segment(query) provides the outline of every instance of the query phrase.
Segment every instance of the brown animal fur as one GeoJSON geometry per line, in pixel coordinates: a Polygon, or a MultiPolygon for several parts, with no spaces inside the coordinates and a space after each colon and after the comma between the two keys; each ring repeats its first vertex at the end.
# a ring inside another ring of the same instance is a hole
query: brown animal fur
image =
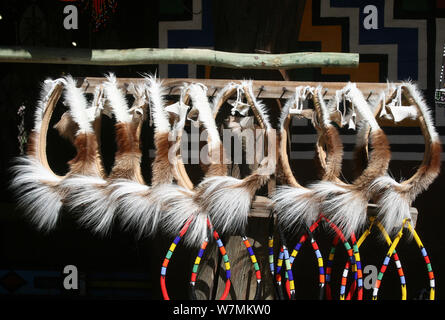
{"type": "Polygon", "coordinates": [[[121,178],[136,181],[143,183],[140,169],[141,158],[140,143],[137,131],[138,131],[139,122],[132,122],[130,123],[118,123],[115,125],[116,129],[116,136],[117,150],[115,156],[115,162],[109,177],[110,179],[121,178]]]}
{"type": "Polygon", "coordinates": [[[373,148],[370,154],[370,159],[367,168],[363,172],[353,183],[354,186],[359,189],[363,189],[370,185],[371,182],[378,177],[386,173],[388,168],[391,155],[389,143],[387,138],[382,129],[380,129],[376,132],[371,133],[371,141],[373,148]]]}
{"type": "Polygon", "coordinates": [[[101,168],[98,164],[98,146],[95,134],[89,133],[81,133],[75,138],[74,145],[77,151],[76,157],[69,161],[70,171],[69,175],[80,174],[78,175],[99,176],[103,176],[103,172],[101,172],[101,168]]]}
{"type": "MultiPolygon", "coordinates": [[[[429,162],[421,165],[413,179],[410,179],[408,186],[408,195],[412,202],[421,192],[427,189],[430,185],[436,179],[440,172],[441,162],[441,157],[442,147],[440,142],[433,142],[430,149],[430,157],[429,162]]],[[[404,183],[401,184],[404,185],[404,183]]]]}
{"type": "Polygon", "coordinates": [[[326,150],[328,151],[326,163],[326,167],[324,168],[324,172],[322,176],[322,180],[333,181],[337,179],[340,174],[342,168],[343,150],[343,145],[340,137],[338,132],[334,126],[328,126],[323,134],[324,141],[326,145],[326,150]]]}
{"type": "Polygon", "coordinates": [[[157,133],[154,138],[155,140],[156,156],[152,165],[152,173],[153,171],[152,180],[152,185],[154,186],[165,183],[171,183],[173,180],[173,174],[169,160],[169,149],[171,145],[169,138],[169,133],[157,133]]]}
{"type": "Polygon", "coordinates": [[[243,179],[243,180],[239,185],[235,186],[233,186],[233,188],[240,187],[244,188],[249,192],[252,197],[255,195],[256,191],[266,184],[270,179],[270,175],[264,175],[256,173],[252,173],[252,174],[243,179]]]}
{"type": "Polygon", "coordinates": [[[206,175],[206,177],[217,176],[223,176],[227,175],[227,166],[224,162],[225,152],[223,147],[221,143],[219,147],[217,150],[210,150],[209,155],[211,156],[209,156],[211,163],[205,167],[206,175]]]}
{"type": "Polygon", "coordinates": [[[27,150],[26,152],[28,156],[31,156],[35,158],[38,158],[38,149],[39,133],[34,131],[32,131],[28,137],[27,146],[27,150]]]}
{"type": "Polygon", "coordinates": [[[61,118],[61,119],[52,127],[58,131],[59,135],[65,138],[71,142],[73,143],[77,132],[79,129],[78,123],[74,122],[69,112],[68,111],[63,114],[61,118]]]}

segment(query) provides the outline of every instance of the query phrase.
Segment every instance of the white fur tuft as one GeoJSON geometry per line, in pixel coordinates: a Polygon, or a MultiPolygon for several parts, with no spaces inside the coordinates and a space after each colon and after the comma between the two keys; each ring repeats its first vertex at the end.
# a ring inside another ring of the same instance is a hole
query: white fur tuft
{"type": "Polygon", "coordinates": [[[74,79],[70,76],[66,76],[65,79],[66,83],[65,88],[65,95],[64,93],[65,102],[69,107],[71,116],[78,125],[79,129],[78,133],[89,133],[94,132],[88,115],[86,111],[88,107],[87,101],[81,88],[78,88],[74,79]]]}
{"type": "Polygon", "coordinates": [[[204,125],[209,135],[211,143],[210,148],[216,147],[221,143],[220,138],[208,99],[205,91],[201,85],[197,84],[193,84],[188,87],[190,96],[194,106],[199,112],[199,119],[204,125]]]}
{"type": "Polygon", "coordinates": [[[395,234],[402,225],[405,218],[410,218],[410,200],[408,194],[400,191],[403,190],[403,186],[397,182],[392,178],[388,176],[382,176],[375,179],[369,188],[372,193],[379,194],[379,198],[377,202],[378,210],[378,216],[384,227],[389,234],[395,234]]]}
{"type": "Polygon", "coordinates": [[[320,206],[317,200],[313,197],[313,193],[310,189],[285,186],[279,186],[272,197],[273,209],[277,214],[278,221],[284,230],[290,231],[296,228],[301,224],[304,223],[308,226],[312,225],[320,214],[320,206]]]}
{"type": "Polygon", "coordinates": [[[249,191],[245,188],[239,186],[243,181],[236,178],[224,176],[222,177],[216,176],[204,179],[198,187],[204,190],[201,196],[209,204],[207,208],[205,208],[208,212],[212,222],[217,230],[223,233],[227,232],[232,233],[244,232],[247,224],[248,216],[251,207],[252,197],[249,191]]]}
{"type": "Polygon", "coordinates": [[[196,202],[193,198],[193,192],[177,185],[165,185],[159,195],[160,201],[165,204],[165,209],[162,218],[162,229],[168,236],[177,236],[182,228],[189,218],[193,218],[183,238],[183,241],[186,246],[193,247],[199,247],[206,238],[207,236],[207,220],[208,216],[196,202]]]}
{"type": "Polygon", "coordinates": [[[157,231],[161,216],[162,204],[157,197],[159,194],[158,187],[151,188],[151,187],[130,180],[122,179],[117,179],[109,186],[112,191],[110,197],[116,204],[119,219],[124,230],[130,230],[135,232],[137,237],[140,238],[154,235],[157,231]]]}
{"type": "Polygon", "coordinates": [[[148,85],[148,96],[151,106],[151,110],[155,127],[156,132],[161,133],[169,132],[171,128],[169,121],[168,113],[165,109],[165,103],[164,99],[165,91],[160,80],[158,80],[153,76],[146,76],[145,79],[148,85]]]}
{"type": "Polygon", "coordinates": [[[357,88],[355,83],[349,83],[342,90],[346,91],[346,96],[351,100],[352,104],[356,107],[358,112],[362,119],[366,120],[369,124],[372,130],[376,130],[380,129],[380,128],[371,110],[370,106],[365,99],[361,91],[357,88]]]}
{"type": "Polygon", "coordinates": [[[367,222],[367,210],[368,200],[362,192],[340,186],[331,181],[320,181],[309,186],[314,192],[314,196],[321,204],[321,213],[327,217],[342,230],[346,238],[350,237],[352,233],[359,233],[367,222]]]}
{"type": "Polygon", "coordinates": [[[35,158],[25,156],[17,159],[17,163],[12,168],[13,178],[10,186],[17,198],[19,206],[23,208],[37,228],[44,231],[48,231],[54,228],[58,220],[61,207],[62,207],[62,199],[61,195],[57,190],[55,186],[60,182],[60,178],[56,176],[45,168],[35,158]]]}
{"type": "Polygon", "coordinates": [[[429,108],[424,99],[422,94],[416,85],[410,82],[403,82],[401,85],[406,87],[413,98],[417,103],[421,111],[427,126],[428,131],[431,136],[433,142],[440,142],[439,136],[436,130],[430,108],[429,108]]]}
{"type": "Polygon", "coordinates": [[[106,97],[109,101],[117,122],[126,123],[131,122],[132,117],[128,109],[128,104],[124,93],[118,87],[117,81],[115,75],[112,73],[106,76],[107,80],[104,84],[104,92],[106,97]]]}
{"type": "Polygon", "coordinates": [[[66,190],[67,194],[65,198],[65,205],[71,210],[79,213],[78,219],[81,224],[99,234],[106,234],[110,231],[112,224],[116,207],[113,201],[110,201],[107,190],[107,181],[99,177],[95,177],[80,175],[76,175],[63,180],[60,187],[66,190]]]}

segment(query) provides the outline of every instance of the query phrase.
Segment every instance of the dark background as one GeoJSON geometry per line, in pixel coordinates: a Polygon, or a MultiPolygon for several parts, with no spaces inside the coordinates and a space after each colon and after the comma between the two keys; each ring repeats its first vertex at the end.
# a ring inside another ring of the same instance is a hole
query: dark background
{"type": "MultiPolygon", "coordinates": [[[[139,77],[140,73],[157,71],[158,65],[145,65],[118,67],[73,65],[11,64],[1,63],[0,68],[0,123],[2,150],[0,161],[1,186],[0,239],[0,297],[62,296],[95,299],[109,298],[118,299],[136,298],[161,299],[158,281],[161,261],[171,240],[162,238],[137,240],[132,235],[116,228],[108,238],[98,237],[79,227],[69,213],[64,212],[57,229],[48,234],[42,234],[34,229],[15,206],[13,197],[8,188],[10,161],[21,153],[17,137],[20,118],[17,114],[18,107],[25,104],[25,129],[28,133],[32,126],[34,106],[38,96],[40,83],[47,77],[55,78],[69,73],[76,77],[100,76],[112,70],[119,77],[139,77]],[[62,290],[62,269],[69,264],[77,266],[82,277],[83,289],[76,291],[62,290]]],[[[115,10],[105,24],[95,29],[95,22],[91,18],[91,6],[86,6],[87,1],[72,2],[79,7],[79,30],[67,30],[63,28],[63,7],[69,3],[61,1],[22,1],[2,0],[0,4],[0,46],[26,45],[54,47],[71,47],[74,40],[80,48],[117,48],[158,47],[158,22],[163,21],[190,20],[194,12],[191,0],[161,1],[118,1],[115,10]],[[28,9],[35,13],[24,14],[28,9]]],[[[279,53],[309,50],[320,51],[320,45],[316,43],[298,42],[298,22],[301,18],[305,1],[263,1],[213,1],[211,10],[213,19],[214,49],[235,52],[264,52],[279,53]]],[[[445,270],[443,231],[444,224],[442,195],[444,179],[441,174],[428,191],[419,196],[414,205],[420,212],[417,229],[431,258],[436,278],[437,298],[442,299],[442,274],[445,270]]],[[[320,69],[280,71],[237,70],[211,68],[210,78],[283,80],[348,81],[348,75],[323,76],[320,69]]],[[[397,249],[407,278],[409,299],[416,298],[420,290],[427,287],[428,280],[424,263],[415,243],[403,240],[397,249]]],[[[317,299],[316,266],[312,251],[308,247],[299,254],[295,267],[298,299],[317,299]]],[[[173,298],[188,298],[186,289],[191,267],[190,259],[197,252],[181,249],[169,267],[168,287],[173,298]]],[[[75,155],[69,143],[50,131],[48,144],[49,164],[59,173],[66,171],[66,162],[75,155]]],[[[381,265],[387,248],[372,236],[361,249],[363,264],[381,265]]],[[[392,262],[381,288],[381,299],[398,299],[400,295],[399,282],[392,262]]],[[[103,129],[103,150],[108,170],[112,164],[112,155],[115,149],[113,138],[112,121],[105,119],[103,129]]],[[[309,160],[293,160],[292,164],[297,177],[304,183],[315,179],[313,162],[309,160]]],[[[148,150],[152,147],[152,129],[147,127],[143,134],[143,169],[145,178],[150,181],[150,156],[148,150]]],[[[412,175],[419,161],[391,161],[391,171],[398,177],[412,175]]],[[[345,259],[344,252],[339,248],[334,273],[335,293],[345,259]]],[[[431,106],[433,102],[434,77],[429,76],[426,96],[431,106]]],[[[320,245],[325,258],[329,251],[329,240],[320,234],[320,245]]],[[[271,110],[272,118],[275,124],[278,109],[275,101],[266,101],[271,110]]],[[[345,159],[344,176],[352,177],[352,163],[345,159]]],[[[198,77],[205,77],[204,67],[199,66],[198,77]]],[[[437,12],[432,9],[426,13],[434,19],[437,12]]],[[[421,152],[421,146],[405,146],[421,152]]],[[[309,147],[294,143],[293,149],[309,147]]],[[[305,128],[302,133],[315,133],[312,129],[305,128]]],[[[361,56],[361,60],[373,60],[368,56],[361,56]]],[[[420,132],[410,128],[410,134],[420,132]]],[[[382,73],[379,81],[386,81],[382,73]]],[[[351,150],[352,145],[347,145],[345,150],[351,150]]],[[[370,298],[370,289],[364,297],[370,298]]]]}

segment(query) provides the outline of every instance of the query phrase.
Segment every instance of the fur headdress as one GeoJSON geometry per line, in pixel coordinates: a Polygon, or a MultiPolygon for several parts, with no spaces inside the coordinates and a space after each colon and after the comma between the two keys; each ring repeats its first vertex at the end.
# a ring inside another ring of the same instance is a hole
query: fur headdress
{"type": "Polygon", "coordinates": [[[358,120],[367,122],[370,128],[370,134],[372,150],[370,154],[370,159],[367,166],[360,176],[355,179],[351,184],[340,182],[324,181],[318,182],[310,186],[314,191],[314,196],[322,205],[322,212],[336,225],[342,230],[346,237],[360,230],[366,222],[368,203],[371,197],[369,187],[377,177],[382,176],[387,170],[390,158],[390,153],[389,144],[386,136],[377,123],[368,104],[361,93],[357,88],[355,84],[350,83],[337,93],[337,97],[343,97],[351,103],[351,107],[355,108],[358,120]]]}
{"type": "MultiPolygon", "coordinates": [[[[436,178],[440,172],[441,160],[441,153],[442,149],[440,140],[434,125],[430,110],[416,85],[409,82],[404,82],[396,86],[391,86],[394,91],[392,97],[397,104],[396,108],[402,108],[407,110],[413,108],[425,139],[425,151],[423,160],[417,171],[410,179],[400,182],[398,182],[388,175],[384,175],[375,179],[369,187],[370,191],[376,199],[376,203],[378,207],[378,215],[382,222],[385,228],[389,232],[394,232],[400,228],[405,218],[410,218],[409,213],[409,209],[412,203],[420,193],[427,189],[436,178]]],[[[378,117],[382,116],[384,106],[376,112],[378,117]]]]}
{"type": "Polygon", "coordinates": [[[65,202],[67,207],[78,212],[80,223],[98,233],[105,234],[110,230],[116,211],[116,199],[112,198],[113,193],[112,182],[118,179],[124,179],[143,183],[143,179],[140,171],[140,165],[141,153],[139,143],[139,137],[145,107],[145,102],[144,98],[145,92],[139,88],[135,91],[141,96],[134,100],[142,105],[134,106],[130,111],[124,94],[118,87],[116,79],[114,75],[110,74],[103,85],[104,91],[104,96],[116,120],[116,136],[117,148],[114,165],[108,177],[93,177],[86,175],[76,175],[71,178],[64,181],[63,185],[70,191],[65,198],[65,202]]]}
{"type": "Polygon", "coordinates": [[[103,176],[103,169],[97,153],[97,143],[92,124],[95,119],[87,114],[88,105],[82,94],[82,90],[76,86],[76,82],[70,75],[62,79],[45,81],[36,110],[34,128],[29,139],[27,155],[18,159],[18,164],[13,167],[14,177],[11,184],[18,198],[19,205],[23,207],[37,228],[46,231],[53,229],[57,222],[63,203],[63,199],[66,194],[66,190],[62,185],[64,180],[70,179],[73,175],[82,174],[97,177],[103,176]],[[76,157],[69,162],[69,172],[63,177],[56,175],[49,167],[46,156],[46,137],[50,119],[64,86],[65,90],[65,102],[69,107],[69,113],[65,115],[56,127],[62,135],[72,140],[77,152],[76,157]],[[75,134],[72,136],[73,127],[75,134]]]}
{"type": "MultiPolygon", "coordinates": [[[[178,185],[170,185],[166,191],[161,196],[165,204],[165,209],[163,215],[163,230],[170,235],[177,235],[187,220],[192,219],[186,234],[183,237],[185,246],[197,246],[201,245],[208,235],[207,228],[208,212],[196,201],[195,194],[196,190],[190,182],[185,169],[178,169],[178,185]]],[[[207,132],[207,147],[209,164],[204,167],[205,171],[205,177],[210,177],[216,175],[224,175],[226,172],[226,168],[221,159],[223,152],[220,138],[206,93],[207,89],[202,84],[196,83],[188,85],[184,85],[179,104],[187,103],[190,99],[193,107],[188,113],[196,115],[199,122],[207,132]]],[[[181,162],[179,167],[184,166],[181,162]]]]}
{"type": "MultiPolygon", "coordinates": [[[[223,233],[243,233],[245,229],[253,198],[257,190],[268,182],[269,178],[275,172],[276,156],[273,148],[269,148],[267,156],[263,160],[258,168],[251,174],[243,179],[222,175],[216,175],[212,177],[207,177],[198,185],[195,198],[204,211],[208,212],[212,222],[217,230],[223,233]]],[[[267,145],[275,147],[275,133],[269,121],[265,106],[254,97],[251,81],[243,81],[240,86],[236,86],[231,83],[219,93],[213,104],[214,118],[224,101],[237,90],[243,93],[261,127],[265,132],[267,140],[271,142],[267,145]]]]}
{"type": "Polygon", "coordinates": [[[277,187],[276,191],[272,198],[273,206],[273,210],[277,213],[278,221],[284,230],[294,229],[298,224],[305,223],[308,227],[318,218],[321,209],[318,199],[314,198],[314,191],[299,184],[292,173],[287,154],[287,132],[291,116],[290,111],[301,116],[304,112],[302,104],[302,100],[312,98],[314,106],[314,110],[312,114],[312,121],[318,133],[318,137],[316,149],[316,157],[321,166],[322,176],[322,180],[331,181],[337,181],[341,170],[342,163],[343,147],[337,129],[331,124],[328,110],[321,93],[322,87],[311,88],[298,87],[294,96],[287,101],[282,110],[279,123],[280,125],[280,147],[278,173],[277,174],[281,181],[285,185],[277,187]]]}

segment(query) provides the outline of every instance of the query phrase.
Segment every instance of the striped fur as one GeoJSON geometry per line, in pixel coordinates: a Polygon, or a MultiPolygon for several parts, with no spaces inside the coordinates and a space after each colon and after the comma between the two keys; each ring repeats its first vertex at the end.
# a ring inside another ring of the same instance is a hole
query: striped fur
{"type": "Polygon", "coordinates": [[[252,191],[256,188],[245,184],[243,180],[227,176],[217,176],[204,179],[199,185],[197,189],[196,200],[209,214],[214,227],[222,233],[243,233],[247,223],[247,218],[250,211],[252,199],[254,195],[252,191]]]}
{"type": "Polygon", "coordinates": [[[186,189],[177,185],[170,184],[168,185],[164,185],[158,189],[157,199],[161,201],[164,205],[162,223],[163,231],[169,235],[177,235],[182,227],[189,218],[194,217],[186,233],[183,237],[183,242],[186,246],[193,247],[199,247],[206,238],[207,236],[207,221],[208,215],[201,207],[198,202],[194,200],[195,191],[186,189]]]}
{"type": "Polygon", "coordinates": [[[141,238],[154,235],[157,231],[161,216],[161,211],[162,207],[156,192],[159,187],[152,187],[135,182],[131,180],[117,179],[109,186],[110,194],[109,198],[116,206],[121,226],[125,229],[136,233],[136,237],[141,238]]]}
{"type": "Polygon", "coordinates": [[[325,215],[335,224],[341,229],[346,237],[350,237],[352,233],[359,233],[362,229],[366,222],[368,199],[365,193],[348,185],[344,185],[328,181],[322,181],[309,186],[310,188],[314,190],[314,196],[321,204],[321,212],[325,215]]]}

